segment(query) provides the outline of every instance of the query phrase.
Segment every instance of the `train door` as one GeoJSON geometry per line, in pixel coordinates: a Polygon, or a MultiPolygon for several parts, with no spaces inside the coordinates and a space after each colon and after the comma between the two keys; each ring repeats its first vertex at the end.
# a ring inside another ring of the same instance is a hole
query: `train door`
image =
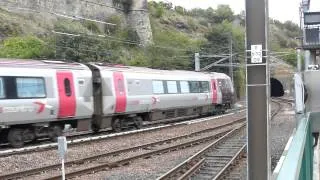
{"type": "Polygon", "coordinates": [[[57,81],[59,100],[59,105],[58,118],[64,118],[73,117],[75,116],[76,108],[76,101],[75,94],[74,81],[72,72],[67,71],[63,71],[61,72],[57,72],[57,81]]]}
{"type": "Polygon", "coordinates": [[[216,80],[211,80],[212,94],[212,102],[213,104],[217,104],[218,92],[216,80]]]}
{"type": "Polygon", "coordinates": [[[126,98],[126,94],[124,82],[124,77],[122,72],[114,72],[113,74],[113,78],[115,90],[116,103],[115,110],[116,113],[120,113],[125,112],[126,108],[127,99],[126,98]]]}

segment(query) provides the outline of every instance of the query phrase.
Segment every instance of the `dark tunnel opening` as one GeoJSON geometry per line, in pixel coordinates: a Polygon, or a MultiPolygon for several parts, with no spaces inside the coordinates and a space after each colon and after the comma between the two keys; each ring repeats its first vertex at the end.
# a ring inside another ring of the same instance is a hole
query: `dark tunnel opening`
{"type": "Polygon", "coordinates": [[[284,94],[284,89],[282,83],[278,80],[274,78],[270,78],[271,88],[271,97],[282,97],[284,94]]]}

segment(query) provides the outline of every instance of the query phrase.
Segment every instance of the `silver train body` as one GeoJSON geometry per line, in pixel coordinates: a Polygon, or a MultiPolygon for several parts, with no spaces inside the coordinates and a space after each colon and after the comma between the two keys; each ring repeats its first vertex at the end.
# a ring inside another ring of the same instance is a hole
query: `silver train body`
{"type": "Polygon", "coordinates": [[[186,71],[176,71],[158,70],[146,68],[121,66],[111,66],[95,63],[84,64],[53,61],[15,60],[0,59],[0,131],[1,139],[16,147],[23,146],[24,142],[31,141],[41,137],[49,137],[53,139],[60,135],[67,123],[79,131],[98,130],[108,128],[118,131],[126,127],[132,126],[141,127],[143,121],[154,121],[176,119],[210,114],[214,112],[222,112],[232,107],[234,100],[234,90],[230,79],[227,75],[219,73],[205,73],[186,71]]]}

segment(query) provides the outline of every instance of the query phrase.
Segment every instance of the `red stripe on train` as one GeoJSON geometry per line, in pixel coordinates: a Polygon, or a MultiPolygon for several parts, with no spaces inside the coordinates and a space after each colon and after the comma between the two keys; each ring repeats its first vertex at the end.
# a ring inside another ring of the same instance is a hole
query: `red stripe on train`
{"type": "Polygon", "coordinates": [[[125,88],[124,80],[124,76],[122,72],[114,72],[113,75],[113,79],[115,92],[116,102],[115,111],[116,113],[120,113],[125,112],[127,103],[127,98],[125,88]]]}
{"type": "Polygon", "coordinates": [[[58,118],[63,118],[74,117],[76,112],[76,101],[75,94],[74,81],[72,72],[65,71],[61,71],[56,73],[57,78],[57,82],[59,98],[59,105],[58,118]]]}
{"type": "Polygon", "coordinates": [[[217,85],[216,80],[211,80],[211,84],[212,94],[212,102],[213,104],[217,104],[217,97],[218,99],[217,95],[218,97],[217,93],[218,89],[217,90],[217,85]]]}

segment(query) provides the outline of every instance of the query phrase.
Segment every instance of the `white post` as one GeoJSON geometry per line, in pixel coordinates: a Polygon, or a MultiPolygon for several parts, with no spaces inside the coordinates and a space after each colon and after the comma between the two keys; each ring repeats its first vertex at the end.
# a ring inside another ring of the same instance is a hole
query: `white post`
{"type": "Polygon", "coordinates": [[[200,54],[199,53],[195,53],[195,71],[198,71],[196,72],[200,71],[200,54]]]}
{"type": "Polygon", "coordinates": [[[305,50],[305,57],[304,62],[305,60],[304,64],[305,62],[305,70],[307,70],[309,65],[310,65],[310,57],[311,55],[309,50],[305,50]]]}
{"type": "Polygon", "coordinates": [[[62,158],[62,180],[65,180],[65,171],[64,162],[64,158],[62,158]]]}
{"type": "Polygon", "coordinates": [[[62,169],[62,180],[65,180],[65,166],[64,168],[65,155],[67,151],[67,144],[66,137],[64,136],[60,137],[58,137],[58,152],[61,159],[62,166],[61,171],[62,169]]]}
{"type": "Polygon", "coordinates": [[[301,63],[301,50],[299,49],[297,49],[297,72],[301,72],[302,68],[300,67],[302,66],[301,63]]]}

